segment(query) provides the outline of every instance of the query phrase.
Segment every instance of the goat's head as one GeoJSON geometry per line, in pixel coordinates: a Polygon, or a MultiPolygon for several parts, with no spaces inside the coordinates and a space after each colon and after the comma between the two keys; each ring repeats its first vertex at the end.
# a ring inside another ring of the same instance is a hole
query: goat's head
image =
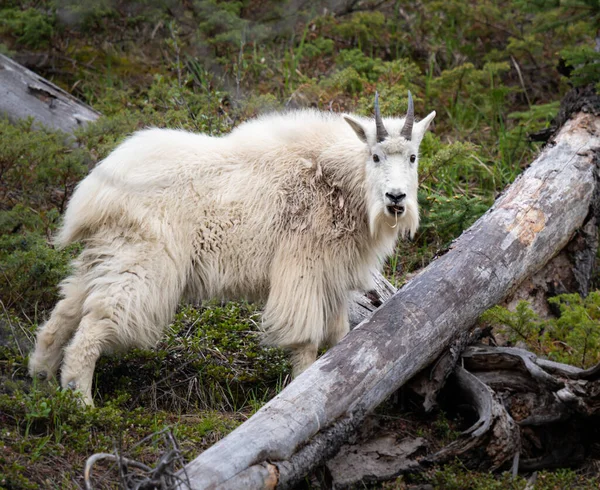
{"type": "Polygon", "coordinates": [[[410,91],[408,97],[408,110],[405,119],[389,118],[384,122],[380,114],[378,94],[375,95],[375,125],[373,126],[348,116],[343,116],[360,140],[368,146],[368,158],[366,164],[366,182],[370,229],[373,235],[379,221],[383,219],[389,226],[398,227],[400,231],[413,235],[418,226],[419,220],[417,197],[418,179],[418,151],[425,132],[436,114],[434,110],[420,122],[415,122],[413,101],[410,91]]]}

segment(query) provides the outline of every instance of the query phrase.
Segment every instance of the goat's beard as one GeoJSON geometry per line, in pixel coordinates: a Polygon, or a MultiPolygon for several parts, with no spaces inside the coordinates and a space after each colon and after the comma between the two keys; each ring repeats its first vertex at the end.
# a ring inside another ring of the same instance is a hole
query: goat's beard
{"type": "Polygon", "coordinates": [[[413,239],[419,225],[419,216],[418,205],[413,200],[409,199],[403,202],[405,210],[402,214],[398,213],[391,213],[380,199],[372,199],[368,208],[368,212],[369,228],[372,238],[376,238],[382,232],[381,227],[388,228],[390,232],[393,230],[403,237],[408,236],[413,239]]]}

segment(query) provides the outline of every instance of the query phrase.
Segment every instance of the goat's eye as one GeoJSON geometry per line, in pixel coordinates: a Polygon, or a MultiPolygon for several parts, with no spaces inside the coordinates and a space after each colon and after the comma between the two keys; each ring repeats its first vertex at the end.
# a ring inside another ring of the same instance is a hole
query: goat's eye
{"type": "Polygon", "coordinates": [[[379,156],[377,154],[373,154],[372,158],[375,163],[378,163],[380,160],[379,156]]]}
{"type": "Polygon", "coordinates": [[[415,156],[414,154],[410,156],[410,162],[413,163],[414,163],[416,159],[416,154],[415,156]]]}

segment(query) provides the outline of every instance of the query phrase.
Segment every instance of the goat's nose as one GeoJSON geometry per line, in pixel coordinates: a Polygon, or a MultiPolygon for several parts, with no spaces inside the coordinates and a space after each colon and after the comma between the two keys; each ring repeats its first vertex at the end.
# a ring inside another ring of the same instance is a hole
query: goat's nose
{"type": "Polygon", "coordinates": [[[406,193],[389,193],[389,192],[384,195],[392,202],[395,203],[399,203],[406,197],[406,193]]]}

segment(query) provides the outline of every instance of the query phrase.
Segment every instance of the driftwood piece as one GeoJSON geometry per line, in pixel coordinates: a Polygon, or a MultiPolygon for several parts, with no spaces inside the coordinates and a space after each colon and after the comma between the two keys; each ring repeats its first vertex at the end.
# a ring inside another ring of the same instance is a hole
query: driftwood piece
{"type": "Polygon", "coordinates": [[[493,348],[485,346],[472,346],[464,352],[465,367],[483,383],[499,395],[521,429],[522,441],[516,448],[521,454],[519,465],[520,471],[529,471],[558,466],[567,466],[581,461],[585,454],[585,448],[596,424],[593,418],[598,416],[600,409],[598,401],[600,382],[581,379],[593,370],[583,370],[570,366],[542,359],[529,352],[515,348],[493,348]],[[585,431],[580,428],[588,426],[585,431]]]}
{"type": "Polygon", "coordinates": [[[517,425],[505,408],[496,394],[483,382],[465,369],[459,366],[454,373],[457,386],[461,392],[477,411],[479,419],[463,433],[463,437],[447,446],[437,453],[426,459],[427,462],[444,463],[451,461],[458,457],[464,457],[474,448],[484,446],[486,454],[484,461],[488,469],[495,470],[505,464],[507,460],[515,458],[520,448],[520,433],[517,425]],[[482,443],[483,437],[487,440],[482,443]]]}
{"type": "Polygon", "coordinates": [[[46,127],[61,130],[66,133],[70,133],[89,122],[96,121],[100,114],[55,85],[5,56],[0,53],[0,117],[6,116],[12,122],[32,116],[36,122],[46,127]]]}
{"type": "Polygon", "coordinates": [[[333,456],[344,441],[366,414],[407,381],[441,355],[445,348],[470,327],[481,313],[501,300],[524,279],[540,268],[569,242],[575,231],[583,225],[590,210],[596,191],[598,151],[600,144],[600,119],[580,112],[565,124],[554,140],[504,194],[495,205],[454,243],[449,252],[436,260],[398,292],[367,321],[361,324],[244,424],[187,465],[186,470],[193,488],[273,488],[273,475],[277,475],[278,489],[291,486],[305,475],[308,469],[333,456]],[[252,485],[242,478],[252,472],[252,485]]]}

